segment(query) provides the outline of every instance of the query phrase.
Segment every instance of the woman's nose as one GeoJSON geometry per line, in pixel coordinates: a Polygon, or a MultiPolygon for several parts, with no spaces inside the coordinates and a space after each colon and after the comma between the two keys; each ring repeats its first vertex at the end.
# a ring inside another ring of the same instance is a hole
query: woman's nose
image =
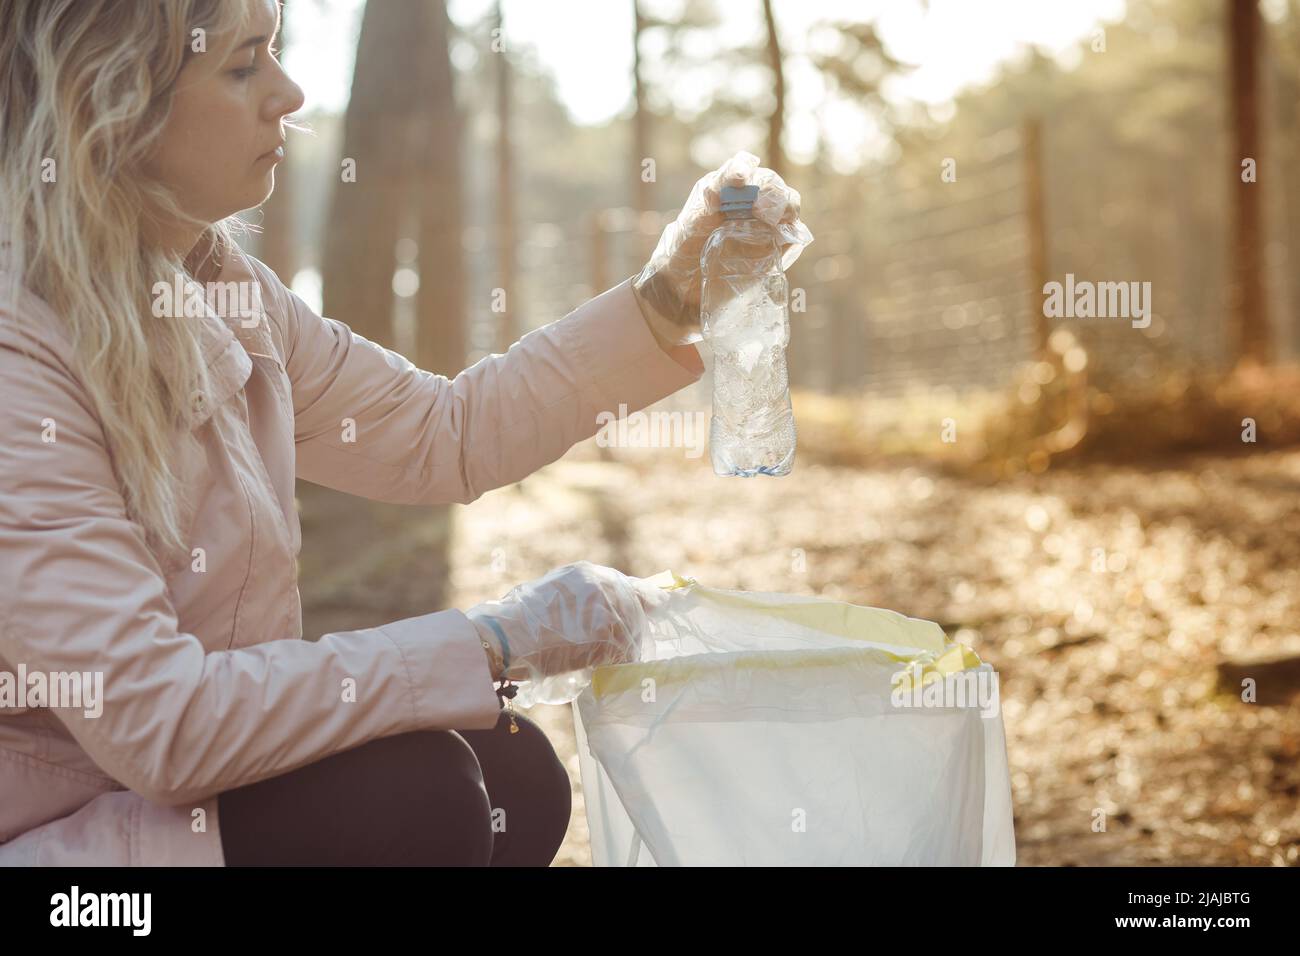
{"type": "Polygon", "coordinates": [[[272,96],[266,101],[265,108],[267,114],[266,118],[277,122],[283,117],[301,109],[305,101],[304,93],[301,87],[280,67],[277,87],[272,96]]]}

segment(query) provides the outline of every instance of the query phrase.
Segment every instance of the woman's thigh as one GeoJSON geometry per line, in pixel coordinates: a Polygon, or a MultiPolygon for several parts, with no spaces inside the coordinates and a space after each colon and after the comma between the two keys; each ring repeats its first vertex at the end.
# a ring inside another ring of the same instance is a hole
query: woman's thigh
{"type": "Polygon", "coordinates": [[[219,797],[219,824],[227,865],[548,865],[562,843],[572,806],[568,778],[548,739],[531,719],[517,717],[519,732],[511,735],[505,714],[493,730],[417,731],[378,739],[266,780],[224,792],[219,797]]]}
{"type": "Polygon", "coordinates": [[[568,774],[547,737],[536,723],[520,714],[515,717],[520,731],[511,735],[509,718],[505,714],[491,730],[464,730],[458,732],[471,747],[477,758],[490,802],[494,844],[491,866],[548,866],[563,842],[568,827],[572,804],[571,789],[568,774]]]}

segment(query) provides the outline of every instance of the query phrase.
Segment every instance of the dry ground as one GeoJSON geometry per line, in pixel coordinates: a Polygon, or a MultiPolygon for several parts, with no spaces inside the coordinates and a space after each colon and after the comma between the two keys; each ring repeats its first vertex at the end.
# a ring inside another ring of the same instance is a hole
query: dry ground
{"type": "MultiPolygon", "coordinates": [[[[438,605],[467,607],[564,563],[584,558],[640,576],[671,568],[715,587],[816,594],[935,620],[1000,670],[1021,864],[1295,864],[1300,858],[1300,712],[1291,702],[1243,704],[1233,689],[1216,688],[1216,666],[1225,659],[1300,652],[1300,452],[1263,452],[1236,458],[1185,459],[1160,467],[1091,466],[995,482],[976,482],[921,465],[845,468],[799,463],[787,479],[715,479],[706,461],[667,449],[626,452],[611,461],[587,442],[525,481],[453,510],[449,589],[438,605]],[[1106,832],[1092,830],[1097,808],[1106,813],[1106,832]]],[[[400,601],[385,609],[384,589],[368,588],[366,616],[411,614],[410,595],[437,594],[438,561],[428,543],[446,532],[445,516],[409,510],[384,552],[404,557],[380,571],[400,601]]],[[[574,816],[558,865],[591,863],[569,708],[540,706],[531,713],[543,722],[574,778],[574,816]]],[[[355,580],[345,555],[329,562],[334,583],[309,595],[308,548],[320,548],[328,530],[317,527],[304,546],[304,592],[310,625],[338,619],[340,581],[355,580]]]]}

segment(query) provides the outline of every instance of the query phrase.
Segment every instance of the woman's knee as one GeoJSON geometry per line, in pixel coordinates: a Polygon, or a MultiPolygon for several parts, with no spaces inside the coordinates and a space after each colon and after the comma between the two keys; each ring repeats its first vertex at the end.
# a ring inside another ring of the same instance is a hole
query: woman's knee
{"type": "Polygon", "coordinates": [[[567,771],[547,736],[535,722],[521,715],[516,716],[519,732],[511,734],[508,716],[491,730],[460,731],[477,754],[493,809],[493,826],[497,844],[493,859],[496,865],[548,865],[561,846],[569,824],[572,806],[571,786],[567,771]]]}
{"type": "Polygon", "coordinates": [[[488,866],[493,851],[492,812],[483,774],[474,750],[457,731],[440,730],[411,732],[387,738],[396,777],[406,791],[404,796],[406,824],[396,838],[405,842],[403,846],[394,845],[389,857],[402,857],[401,862],[413,865],[488,866]]]}
{"type": "Polygon", "coordinates": [[[571,786],[567,770],[551,742],[538,724],[521,716],[516,717],[520,732],[516,735],[527,754],[518,762],[527,768],[537,801],[553,807],[557,815],[562,817],[566,826],[571,807],[571,786]]]}

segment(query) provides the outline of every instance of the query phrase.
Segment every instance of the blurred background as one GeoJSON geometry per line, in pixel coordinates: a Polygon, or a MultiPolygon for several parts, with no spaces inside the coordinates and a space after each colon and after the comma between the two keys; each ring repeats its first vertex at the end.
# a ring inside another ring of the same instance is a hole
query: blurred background
{"type": "MultiPolygon", "coordinates": [[[[308,637],[492,599],[558,565],[585,558],[641,577],[669,568],[715,587],[816,594],[933,620],[1000,670],[1021,864],[1276,864],[1300,863],[1300,623],[1300,370],[1300,3],[1295,0],[946,0],[284,0],[280,57],[308,97],[271,200],[243,216],[254,229],[246,244],[317,310],[448,378],[637,272],[701,175],[746,148],[798,190],[814,240],[788,274],[798,298],[788,352],[799,443],[794,473],[782,479],[722,479],[688,448],[625,448],[590,439],[526,480],[465,505],[431,509],[376,505],[301,482],[303,627],[308,637]],[[1075,281],[1150,283],[1149,320],[1050,317],[1044,285],[1075,281]]],[[[534,708],[572,773],[575,810],[560,864],[590,863],[569,708],[534,708]]],[[[654,408],[709,413],[711,375],[654,408]]]]}

